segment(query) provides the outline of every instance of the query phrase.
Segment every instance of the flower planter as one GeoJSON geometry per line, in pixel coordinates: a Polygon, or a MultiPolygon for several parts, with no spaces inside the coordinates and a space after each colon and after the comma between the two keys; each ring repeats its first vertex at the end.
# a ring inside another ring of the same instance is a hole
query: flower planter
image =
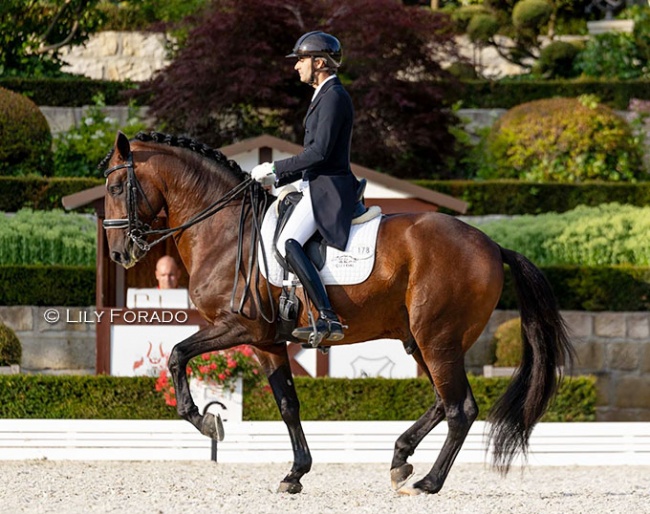
{"type": "Polygon", "coordinates": [[[8,366],[0,366],[0,375],[19,374],[20,372],[20,366],[16,364],[8,366]]]}
{"type": "MultiPolygon", "coordinates": [[[[510,377],[514,374],[518,367],[499,367],[491,365],[483,365],[483,376],[488,378],[495,377],[510,377]]],[[[565,375],[564,370],[564,366],[556,367],[557,376],[561,376],[565,375]]]]}
{"type": "Polygon", "coordinates": [[[632,33],[634,29],[634,20],[628,19],[623,19],[617,20],[611,19],[613,20],[603,20],[587,22],[588,32],[590,36],[601,34],[608,32],[613,32],[632,33]]]}
{"type": "Polygon", "coordinates": [[[230,386],[223,387],[215,382],[211,381],[200,380],[193,378],[189,381],[191,395],[200,412],[204,411],[205,406],[214,401],[220,402],[224,404],[225,410],[217,405],[210,408],[219,413],[223,421],[238,422],[242,422],[243,406],[243,382],[242,378],[237,378],[231,388],[230,386]],[[219,410],[214,410],[216,406],[219,410]]]}
{"type": "Polygon", "coordinates": [[[483,370],[483,375],[488,378],[495,377],[509,377],[513,375],[517,368],[513,367],[498,367],[491,365],[484,365],[483,370]]]}

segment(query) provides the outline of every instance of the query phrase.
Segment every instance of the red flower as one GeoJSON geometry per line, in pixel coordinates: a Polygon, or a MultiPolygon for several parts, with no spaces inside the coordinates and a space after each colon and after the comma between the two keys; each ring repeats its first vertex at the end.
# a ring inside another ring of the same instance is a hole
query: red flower
{"type": "MultiPolygon", "coordinates": [[[[189,379],[197,380],[227,387],[233,387],[235,379],[241,377],[250,381],[259,379],[259,364],[250,345],[241,345],[224,351],[218,351],[205,353],[189,361],[186,367],[186,373],[189,379]]],[[[170,379],[168,371],[162,371],[155,385],[156,391],[161,392],[167,405],[177,405],[173,383],[170,379]]]]}
{"type": "Polygon", "coordinates": [[[255,354],[254,353],[252,349],[249,345],[242,345],[240,346],[235,348],[236,351],[238,351],[242,354],[247,357],[251,357],[255,354]]]}

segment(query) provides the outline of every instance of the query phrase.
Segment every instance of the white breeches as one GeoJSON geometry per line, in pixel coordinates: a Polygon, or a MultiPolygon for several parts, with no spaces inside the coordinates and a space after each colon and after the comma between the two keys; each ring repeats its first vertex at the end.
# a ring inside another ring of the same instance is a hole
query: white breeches
{"type": "Polygon", "coordinates": [[[314,217],[310,192],[308,182],[302,181],[300,187],[303,197],[296,205],[293,212],[279,236],[277,242],[277,249],[284,259],[286,255],[285,244],[287,240],[294,239],[302,245],[306,243],[317,230],[317,226],[314,217]]]}

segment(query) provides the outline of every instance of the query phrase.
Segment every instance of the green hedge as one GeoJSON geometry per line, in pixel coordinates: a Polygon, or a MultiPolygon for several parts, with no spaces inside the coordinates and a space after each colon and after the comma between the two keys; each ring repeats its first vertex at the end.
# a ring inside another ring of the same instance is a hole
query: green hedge
{"type": "Polygon", "coordinates": [[[417,185],[459,198],[469,203],[468,215],[481,215],[500,214],[504,215],[537,214],[548,212],[563,212],[573,209],[579,205],[596,206],[601,204],[614,202],[639,206],[650,205],[650,182],[636,183],[611,183],[555,184],[533,183],[512,180],[494,181],[481,181],[459,180],[446,181],[418,180],[412,182],[417,185]]]}
{"type": "Polygon", "coordinates": [[[71,376],[24,375],[0,375],[0,418],[66,419],[178,419],[175,409],[166,405],[161,394],[155,391],[155,378],[147,377],[71,376]]]}
{"type": "MultiPolygon", "coordinates": [[[[391,380],[378,378],[356,379],[344,379],[295,377],[295,383],[301,403],[301,419],[307,420],[388,420],[417,419],[434,402],[435,396],[427,379],[411,379],[391,380]]],[[[592,377],[577,377],[564,380],[558,396],[550,406],[543,421],[595,421],[596,393],[596,379],[592,377]]],[[[469,375],[469,380],[474,396],[479,407],[479,419],[484,420],[490,408],[503,393],[509,382],[509,378],[486,378],[469,375]]],[[[244,413],[246,420],[277,420],[281,419],[271,395],[246,394],[244,413]]]]}
{"type": "Polygon", "coordinates": [[[508,109],[517,105],[538,99],[558,97],[577,97],[581,95],[589,94],[597,96],[601,102],[614,109],[627,110],[631,98],[644,99],[650,99],[650,82],[646,80],[626,81],[596,80],[581,80],[542,80],[538,81],[518,80],[486,81],[482,80],[464,81],[457,91],[457,100],[462,101],[462,108],[501,108],[508,109]]]}
{"type": "MultiPolygon", "coordinates": [[[[541,268],[551,284],[561,310],[602,311],[613,311],[622,312],[650,310],[650,268],[632,267],[589,267],[567,266],[550,266],[541,268]]],[[[516,297],[512,280],[511,273],[507,272],[503,295],[498,305],[498,309],[516,309],[516,297]]]]}
{"type": "Polygon", "coordinates": [[[124,92],[135,87],[133,83],[127,82],[96,80],[84,78],[1,78],[0,86],[25,95],[40,106],[54,106],[77,107],[94,104],[93,97],[99,93],[103,94],[107,105],[113,105],[128,104],[128,99],[124,92]]]}
{"type": "Polygon", "coordinates": [[[31,177],[0,177],[0,211],[14,212],[24,207],[40,210],[62,209],[61,199],[65,196],[104,184],[103,179],[83,178],[53,178],[31,177]]]}
{"type": "MultiPolygon", "coordinates": [[[[650,268],[626,267],[600,267],[550,266],[540,268],[550,281],[562,310],[612,311],[625,312],[650,310],[650,268]]],[[[0,290],[0,305],[73,306],[89,306],[95,304],[95,267],[37,266],[0,266],[0,283],[5,284],[0,290]]],[[[507,272],[503,295],[498,305],[499,309],[513,310],[517,308],[516,297],[510,273],[507,272]]]]}
{"type": "Polygon", "coordinates": [[[0,213],[0,265],[8,266],[12,265],[65,266],[95,266],[97,249],[97,223],[91,216],[65,212],[61,210],[44,211],[28,209],[23,209],[13,214],[0,213]]]}
{"type": "Polygon", "coordinates": [[[641,207],[612,203],[591,207],[581,206],[564,213],[546,213],[538,215],[527,215],[484,221],[477,225],[479,229],[500,245],[523,254],[539,266],[552,266],[613,267],[621,266],[634,267],[650,267],[650,241],[647,236],[650,231],[650,206],[641,207]]]}
{"type": "MultiPolygon", "coordinates": [[[[615,109],[627,109],[631,98],[650,99],[650,81],[550,80],[538,81],[508,80],[496,81],[474,80],[463,82],[461,86],[446,89],[459,92],[454,100],[462,100],[462,108],[503,108],[507,109],[519,104],[543,98],[560,97],[575,97],[585,94],[592,94],[598,96],[602,102],[615,109]]],[[[27,95],[38,105],[47,106],[76,106],[91,105],[93,96],[100,92],[104,94],[107,105],[125,104],[129,101],[125,92],[133,89],[137,84],[125,82],[95,80],[80,78],[2,78],[0,82],[0,86],[27,95]]],[[[147,98],[139,98],[139,104],[147,105],[147,98]]]]}
{"type": "Polygon", "coordinates": [[[94,267],[43,266],[28,265],[21,266],[0,266],[0,305],[68,306],[88,306],[95,305],[96,271],[94,267]]]}
{"type": "MultiPolygon", "coordinates": [[[[639,206],[650,205],[650,182],[632,184],[626,183],[540,184],[512,180],[496,181],[453,180],[449,181],[415,180],[414,184],[462,199],[470,204],[468,214],[475,215],[502,214],[506,215],[525,214],[538,214],[544,212],[563,212],[574,208],[579,205],[595,206],[604,203],[615,202],[639,206]]],[[[29,177],[0,177],[0,211],[14,212],[23,207],[45,210],[63,207],[60,198],[105,183],[101,178],[53,178],[29,177]]]]}
{"type": "MultiPolygon", "coordinates": [[[[160,393],[154,391],[155,378],[141,377],[75,376],[0,375],[0,418],[137,419],[177,419],[176,409],[165,404],[160,393]]],[[[435,401],[431,386],[426,379],[345,379],[296,377],[295,382],[301,404],[302,420],[406,420],[419,418],[435,401]]],[[[595,420],[596,390],[595,377],[577,377],[564,380],[558,396],[551,405],[544,421],[591,421],[595,420]]],[[[263,388],[259,387],[244,392],[244,420],[281,420],[272,395],[263,388]]],[[[509,381],[505,378],[489,378],[469,376],[470,382],[480,410],[479,419],[484,419],[490,407],[503,392],[509,381]]]]}

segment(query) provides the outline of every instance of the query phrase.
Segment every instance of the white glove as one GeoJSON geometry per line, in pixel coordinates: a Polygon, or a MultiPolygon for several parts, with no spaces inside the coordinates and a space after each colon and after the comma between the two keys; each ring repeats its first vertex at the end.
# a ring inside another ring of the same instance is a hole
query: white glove
{"type": "Polygon", "coordinates": [[[266,162],[258,165],[253,168],[251,172],[251,177],[262,185],[267,186],[273,185],[275,182],[275,172],[273,163],[266,162]]]}

